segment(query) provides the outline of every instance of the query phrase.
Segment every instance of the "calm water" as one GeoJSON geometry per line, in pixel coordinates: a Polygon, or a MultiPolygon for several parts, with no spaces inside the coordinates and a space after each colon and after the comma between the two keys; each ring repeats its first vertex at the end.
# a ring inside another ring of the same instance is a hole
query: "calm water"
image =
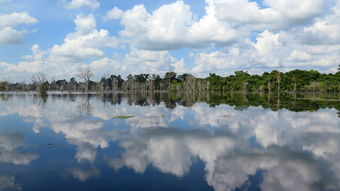
{"type": "Polygon", "coordinates": [[[48,191],[59,190],[148,190],[192,190],[231,191],[235,190],[292,191],[316,191],[321,190],[340,191],[340,106],[338,101],[323,101],[300,99],[284,96],[280,98],[266,95],[159,95],[61,95],[55,94],[43,99],[31,94],[2,94],[0,98],[0,190],[48,191]],[[115,116],[134,116],[126,119],[115,118],[115,116]]]}

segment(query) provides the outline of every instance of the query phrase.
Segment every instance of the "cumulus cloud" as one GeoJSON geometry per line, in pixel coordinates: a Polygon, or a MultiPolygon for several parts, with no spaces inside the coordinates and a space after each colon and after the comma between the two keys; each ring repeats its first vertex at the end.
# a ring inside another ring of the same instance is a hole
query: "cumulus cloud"
{"type": "Polygon", "coordinates": [[[26,55],[23,57],[25,60],[15,64],[13,63],[0,63],[0,67],[5,71],[3,75],[9,77],[14,74],[22,73],[23,79],[28,79],[37,72],[41,72],[50,73],[50,71],[54,71],[55,77],[68,77],[75,76],[75,73],[78,72],[79,68],[88,63],[89,60],[94,59],[98,59],[104,56],[103,48],[115,48],[118,44],[117,38],[110,36],[109,31],[103,29],[97,30],[96,21],[92,14],[86,15],[81,14],[76,16],[74,20],[75,26],[75,32],[67,34],[64,40],[64,43],[55,45],[51,48],[46,50],[41,50],[39,45],[32,45],[32,55],[26,55]],[[65,71],[70,71],[70,72],[65,75],[65,71]]]}
{"type": "Polygon", "coordinates": [[[306,44],[299,39],[291,32],[281,32],[275,33],[266,30],[256,36],[256,41],[252,42],[250,39],[246,39],[241,43],[236,44],[227,49],[223,49],[210,52],[199,52],[192,55],[194,62],[193,72],[205,74],[211,72],[218,73],[224,75],[233,73],[236,70],[247,70],[253,73],[261,73],[265,71],[270,71],[276,69],[282,70],[293,69],[311,69],[318,68],[319,71],[326,72],[330,72],[335,71],[338,64],[340,47],[339,45],[327,45],[323,44],[317,45],[306,44]]]}
{"type": "Polygon", "coordinates": [[[125,58],[124,62],[130,67],[130,72],[132,68],[137,67],[142,71],[147,72],[145,71],[154,72],[163,72],[167,71],[172,70],[174,69],[174,65],[178,62],[181,62],[175,58],[169,55],[170,54],[166,51],[162,51],[158,52],[143,50],[138,50],[134,49],[129,53],[125,56],[125,58]]]}
{"type": "Polygon", "coordinates": [[[51,52],[51,57],[54,57],[54,59],[71,60],[77,62],[91,58],[102,57],[105,54],[99,48],[109,47],[113,48],[117,46],[117,39],[109,36],[109,32],[103,29],[98,31],[96,26],[96,22],[93,15],[89,15],[85,16],[83,15],[79,15],[75,18],[76,32],[68,34],[64,40],[64,44],[60,45],[56,45],[52,47],[51,52]]]}
{"type": "Polygon", "coordinates": [[[216,52],[206,53],[198,53],[192,56],[195,60],[194,62],[195,64],[192,71],[195,73],[202,73],[209,72],[213,73],[216,72],[220,74],[222,74],[218,72],[223,72],[227,70],[233,71],[232,70],[239,67],[238,61],[234,59],[239,56],[241,54],[239,49],[235,48],[227,52],[215,51],[216,52]]]}
{"type": "Polygon", "coordinates": [[[185,4],[184,1],[176,1],[175,3],[163,5],[151,13],[148,12],[143,5],[138,5],[129,10],[124,13],[121,19],[121,23],[125,28],[119,33],[123,37],[131,39],[133,44],[144,49],[155,50],[165,50],[176,49],[184,47],[192,47],[196,48],[200,47],[217,46],[224,46],[232,43],[236,41],[236,33],[228,24],[222,23],[212,14],[207,13],[205,16],[198,20],[195,19],[189,5],[185,4]]]}
{"type": "Polygon", "coordinates": [[[138,5],[129,10],[125,11],[124,14],[116,7],[108,13],[116,14],[114,18],[121,18],[121,24],[125,27],[120,33],[122,37],[126,37],[132,39],[133,44],[144,49],[155,50],[163,50],[176,49],[186,47],[197,48],[201,47],[226,46],[235,43],[238,38],[244,38],[240,33],[239,28],[248,28],[249,31],[253,30],[290,29],[297,25],[303,25],[311,23],[316,17],[321,15],[326,12],[326,1],[320,0],[316,1],[306,0],[302,2],[290,1],[264,1],[263,4],[269,7],[262,9],[258,3],[245,0],[206,0],[205,14],[199,19],[191,12],[190,6],[181,1],[177,1],[170,4],[163,5],[152,12],[148,12],[143,5],[138,5]]]}
{"type": "Polygon", "coordinates": [[[238,24],[272,24],[279,19],[279,13],[274,10],[270,8],[260,8],[256,2],[251,2],[247,0],[207,0],[207,9],[212,12],[214,12],[219,19],[231,22],[238,24]]]}
{"type": "Polygon", "coordinates": [[[155,73],[162,74],[168,71],[184,71],[184,63],[183,59],[179,60],[172,56],[170,54],[168,51],[153,51],[145,50],[131,49],[123,58],[115,59],[105,57],[95,60],[88,65],[95,72],[98,77],[101,77],[105,75],[111,74],[110,71],[118,71],[120,72],[115,74],[123,75],[124,77],[130,74],[147,73],[155,73]]]}
{"type": "Polygon", "coordinates": [[[325,12],[326,10],[327,1],[321,0],[313,1],[315,0],[304,0],[299,2],[291,0],[264,0],[263,3],[266,8],[261,8],[259,4],[255,2],[246,0],[206,0],[209,9],[212,9],[216,14],[219,19],[239,25],[247,24],[257,29],[273,29],[290,28],[296,25],[301,25],[310,23],[315,18],[325,12]]]}
{"type": "Polygon", "coordinates": [[[119,19],[123,16],[124,12],[120,9],[116,7],[114,7],[114,8],[107,12],[105,16],[103,18],[105,21],[110,20],[119,19]]]}
{"type": "Polygon", "coordinates": [[[64,6],[65,8],[70,9],[78,9],[84,7],[89,7],[91,9],[95,9],[99,8],[100,4],[97,0],[69,0],[71,1],[67,0],[61,0],[61,2],[64,6]]]}
{"type": "Polygon", "coordinates": [[[287,22],[304,24],[318,16],[319,16],[326,11],[326,6],[328,2],[324,0],[303,0],[298,2],[293,0],[264,0],[264,4],[267,5],[273,9],[278,11],[282,16],[282,20],[286,17],[287,22]]]}
{"type": "Polygon", "coordinates": [[[109,73],[107,71],[119,71],[119,75],[127,76],[128,74],[147,73],[160,73],[162,74],[168,71],[179,71],[184,70],[184,64],[185,64],[183,60],[179,60],[172,56],[170,54],[168,51],[151,51],[147,50],[131,49],[123,58],[116,60],[105,57],[94,61],[88,65],[95,71],[98,76],[102,76],[109,73]]]}
{"type": "Polygon", "coordinates": [[[26,12],[16,13],[18,12],[14,12],[10,14],[0,14],[0,27],[2,28],[7,27],[11,27],[16,26],[22,24],[34,24],[38,22],[38,20],[32,17],[26,12]]]}
{"type": "Polygon", "coordinates": [[[22,32],[17,31],[10,27],[7,27],[0,30],[0,44],[17,44],[22,42],[23,41],[22,32]]]}
{"type": "MultiPolygon", "coordinates": [[[[144,5],[137,5],[124,12],[115,7],[107,13],[106,18],[119,19],[124,29],[120,32],[120,36],[129,42],[133,47],[148,50],[157,51],[187,48],[198,48],[227,47],[217,51],[196,51],[192,56],[194,63],[190,71],[205,75],[210,72],[218,72],[226,74],[233,70],[246,70],[257,73],[274,69],[286,70],[291,69],[304,69],[317,68],[324,72],[330,72],[335,70],[339,58],[336,54],[339,50],[337,46],[339,38],[338,25],[339,1],[334,4],[321,0],[316,1],[306,0],[302,2],[288,1],[264,1],[260,4],[253,1],[244,0],[240,1],[232,0],[206,0],[205,13],[200,19],[192,12],[189,5],[181,1],[163,5],[151,12],[147,11],[144,5]],[[322,45],[332,45],[332,47],[327,47],[327,51],[318,55],[313,54],[312,49],[323,48],[322,45]],[[255,37],[251,37],[254,31],[258,31],[255,37]]],[[[173,68],[177,71],[183,71],[188,63],[178,63],[179,67],[173,68]]],[[[139,66],[144,68],[144,63],[139,66]]]]}
{"type": "Polygon", "coordinates": [[[309,44],[318,44],[331,45],[340,44],[340,34],[339,36],[340,30],[340,2],[338,1],[336,5],[331,9],[333,13],[333,14],[328,15],[325,17],[317,19],[317,20],[313,25],[305,27],[304,29],[303,38],[304,43],[309,44]]]}
{"type": "Polygon", "coordinates": [[[25,24],[35,24],[39,21],[37,19],[31,16],[26,12],[22,12],[18,13],[19,12],[12,12],[14,13],[6,14],[0,14],[0,45],[3,44],[17,44],[22,42],[23,41],[23,37],[24,31],[20,31],[14,28],[17,26],[25,24]]]}

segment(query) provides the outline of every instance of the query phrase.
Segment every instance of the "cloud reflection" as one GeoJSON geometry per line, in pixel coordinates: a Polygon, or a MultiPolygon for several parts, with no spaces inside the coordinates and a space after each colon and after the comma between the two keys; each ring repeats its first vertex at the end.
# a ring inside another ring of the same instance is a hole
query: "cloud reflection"
{"type": "Polygon", "coordinates": [[[15,183],[15,181],[14,177],[10,176],[6,176],[0,175],[0,191],[9,191],[7,190],[14,191],[18,191],[22,190],[22,187],[18,184],[15,183]]]}
{"type": "Polygon", "coordinates": [[[32,161],[40,157],[36,154],[23,154],[18,151],[18,149],[24,146],[24,138],[22,134],[5,133],[1,132],[0,133],[0,163],[8,163],[16,165],[27,165],[32,161]]]}

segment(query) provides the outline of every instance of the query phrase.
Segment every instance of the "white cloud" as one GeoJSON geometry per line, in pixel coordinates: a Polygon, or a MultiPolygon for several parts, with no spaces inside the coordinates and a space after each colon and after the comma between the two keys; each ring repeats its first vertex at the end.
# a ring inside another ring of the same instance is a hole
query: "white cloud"
{"type": "Polygon", "coordinates": [[[280,38],[280,34],[274,34],[267,31],[262,32],[257,38],[257,42],[253,44],[255,48],[258,55],[258,61],[265,64],[270,67],[279,67],[281,63],[280,64],[281,60],[279,56],[278,58],[278,54],[282,54],[283,53],[282,48],[283,44],[279,38],[280,38]]]}
{"type": "Polygon", "coordinates": [[[119,71],[119,74],[123,75],[123,78],[129,74],[148,73],[164,73],[168,71],[179,71],[183,70],[184,60],[179,60],[170,55],[168,51],[154,51],[133,49],[125,55],[122,59],[117,60],[113,60],[105,57],[98,60],[93,61],[89,66],[94,70],[98,77],[108,74],[108,71],[119,71]]]}
{"type": "Polygon", "coordinates": [[[13,28],[19,25],[28,24],[35,24],[39,21],[37,19],[29,15],[28,13],[24,12],[19,13],[15,12],[12,13],[8,14],[0,14],[0,45],[3,44],[17,44],[22,42],[23,40],[23,36],[24,32],[23,31],[19,31],[13,28]]]}
{"type": "Polygon", "coordinates": [[[96,22],[94,16],[90,14],[86,16],[82,15],[79,15],[75,18],[76,32],[68,34],[64,40],[64,44],[60,45],[56,45],[51,48],[50,56],[52,61],[56,61],[61,60],[65,61],[81,62],[90,58],[102,57],[104,54],[100,49],[105,47],[109,47],[113,48],[117,46],[118,43],[116,38],[110,37],[108,31],[102,29],[98,31],[96,26],[96,22]]]}
{"type": "Polygon", "coordinates": [[[300,24],[307,23],[316,17],[319,16],[326,11],[326,7],[325,6],[327,5],[328,1],[324,0],[302,0],[298,1],[292,0],[264,0],[264,4],[265,4],[277,11],[281,14],[281,20],[285,19],[288,21],[287,22],[300,24]]]}
{"type": "MultiPolygon", "coordinates": [[[[279,69],[284,70],[298,68],[303,69],[316,67],[322,71],[327,72],[333,71],[337,64],[336,59],[340,58],[336,55],[337,47],[327,48],[329,51],[316,55],[303,49],[310,50],[314,48],[308,45],[328,44],[337,45],[339,38],[337,24],[339,7],[336,3],[329,12],[330,3],[322,0],[313,1],[305,0],[301,2],[291,1],[264,1],[263,5],[245,0],[238,1],[234,0],[206,0],[205,14],[199,18],[191,12],[190,6],[181,1],[163,5],[151,12],[147,11],[143,5],[137,5],[122,14],[121,10],[115,7],[110,11],[118,13],[114,18],[120,18],[124,28],[119,34],[135,48],[157,51],[186,48],[198,48],[227,47],[216,51],[197,51],[193,55],[195,61],[192,70],[198,74],[205,75],[210,72],[231,73],[230,71],[243,69],[258,73],[265,70],[279,69]],[[258,33],[255,38],[250,36],[255,29],[258,33]]],[[[183,70],[188,65],[182,63],[179,70],[183,70]]]]}
{"type": "Polygon", "coordinates": [[[96,21],[93,15],[91,14],[86,16],[84,15],[77,15],[75,19],[74,18],[75,27],[76,31],[81,34],[84,34],[93,32],[97,30],[96,21]]]}
{"type": "Polygon", "coordinates": [[[22,32],[17,31],[10,27],[5,27],[7,28],[0,29],[0,44],[17,44],[22,42],[23,41],[22,32]]]}
{"type": "Polygon", "coordinates": [[[89,7],[91,9],[96,9],[100,7],[100,3],[96,0],[70,0],[72,1],[66,0],[61,0],[61,3],[66,7],[64,8],[71,9],[78,9],[84,7],[89,7]]]}
{"type": "MultiPolygon", "coordinates": [[[[219,71],[232,70],[232,68],[236,68],[239,66],[238,63],[233,60],[234,56],[229,54],[232,52],[223,53],[225,52],[215,51],[217,52],[207,53],[199,53],[194,55],[195,61],[194,61],[196,66],[191,70],[195,73],[202,73],[209,72],[214,73],[212,72],[219,71]]],[[[236,53],[237,55],[238,53],[238,49],[234,49],[236,53]]]]}
{"type": "Polygon", "coordinates": [[[279,43],[277,40],[278,35],[264,33],[263,35],[268,35],[265,37],[263,36],[259,37],[256,43],[246,40],[244,44],[235,45],[228,49],[224,50],[219,50],[211,52],[202,52],[194,54],[191,56],[194,60],[194,66],[192,70],[195,73],[205,75],[208,73],[217,73],[221,75],[229,75],[238,70],[248,70],[253,69],[251,72],[260,73],[254,69],[259,68],[260,72],[264,72],[266,69],[270,70],[274,68],[280,67],[280,57],[276,57],[281,54],[279,43]],[[267,50],[271,50],[267,52],[267,50]]]}
{"type": "Polygon", "coordinates": [[[8,63],[0,63],[0,67],[3,68],[4,76],[9,77],[16,73],[21,73],[22,79],[15,79],[18,80],[30,79],[32,75],[38,72],[42,72],[49,74],[52,70],[54,76],[49,76],[50,78],[54,77],[58,78],[75,76],[79,69],[83,64],[87,64],[89,60],[98,59],[104,56],[103,48],[115,48],[118,44],[118,40],[114,37],[110,36],[109,31],[103,29],[97,30],[96,21],[93,15],[89,15],[77,15],[74,20],[75,24],[75,32],[67,34],[64,40],[64,43],[55,45],[51,48],[46,50],[40,50],[39,45],[32,45],[32,55],[28,55],[22,56],[25,60],[16,64],[8,63]]]}
{"type": "Polygon", "coordinates": [[[288,60],[295,61],[299,61],[303,62],[311,60],[311,58],[312,56],[304,51],[294,50],[289,57],[288,60]]]}
{"type": "Polygon", "coordinates": [[[139,50],[133,49],[130,53],[125,56],[124,62],[127,67],[130,67],[128,71],[132,71],[132,68],[138,68],[136,72],[165,72],[174,69],[173,65],[180,61],[177,60],[177,59],[169,55],[170,54],[166,51],[154,52],[156,51],[139,50]]]}
{"type": "Polygon", "coordinates": [[[39,21],[37,19],[32,17],[26,12],[16,13],[18,12],[14,12],[10,14],[0,14],[0,28],[11,27],[13,27],[22,24],[35,24],[39,21]]]}
{"type": "Polygon", "coordinates": [[[164,5],[155,10],[151,13],[148,12],[143,5],[138,5],[129,10],[124,13],[121,19],[121,24],[125,27],[120,33],[121,36],[132,40],[132,42],[136,47],[140,47],[144,49],[155,50],[163,50],[176,49],[186,47],[202,47],[227,45],[236,41],[236,33],[228,24],[219,22],[214,16],[213,14],[208,14],[198,20],[195,20],[193,14],[190,9],[190,6],[181,1],[177,1],[173,3],[164,5]]]}
{"type": "Polygon", "coordinates": [[[263,4],[268,7],[262,9],[258,3],[245,0],[206,0],[209,9],[215,11],[218,18],[224,21],[231,22],[237,25],[250,25],[256,29],[273,29],[290,28],[296,25],[302,25],[310,23],[314,19],[322,14],[326,12],[327,1],[323,0],[304,0],[300,1],[288,0],[264,0],[263,4]]]}
{"type": "Polygon", "coordinates": [[[262,9],[259,6],[256,2],[250,2],[247,0],[206,0],[207,5],[207,9],[212,12],[214,12],[219,19],[238,24],[272,24],[280,17],[279,13],[274,10],[270,8],[266,8],[262,9]]]}
{"type": "Polygon", "coordinates": [[[338,1],[337,3],[332,9],[333,14],[328,15],[325,17],[317,19],[317,20],[313,25],[305,27],[304,29],[304,33],[301,35],[304,39],[304,43],[309,44],[322,44],[326,45],[329,44],[331,45],[340,44],[340,2],[338,1]]]}
{"type": "Polygon", "coordinates": [[[241,39],[248,38],[251,31],[253,30],[290,29],[297,25],[304,25],[309,23],[326,11],[326,2],[321,0],[314,1],[308,0],[303,0],[303,2],[289,1],[264,1],[264,4],[268,6],[267,8],[261,8],[259,4],[245,0],[206,0],[205,15],[198,19],[190,10],[190,6],[181,1],[163,5],[150,13],[145,8],[143,5],[138,5],[127,11],[121,16],[121,11],[115,7],[111,12],[118,12],[116,18],[121,18],[121,23],[124,27],[120,34],[130,40],[135,47],[152,50],[164,50],[177,49],[187,47],[194,48],[227,46],[236,42],[238,38],[241,39]]]}
{"type": "Polygon", "coordinates": [[[104,21],[110,20],[119,19],[123,16],[124,12],[120,9],[116,7],[114,7],[114,8],[107,12],[104,17],[103,16],[104,21]]]}
{"type": "Polygon", "coordinates": [[[270,71],[274,69],[284,70],[287,69],[310,69],[317,68],[322,72],[334,72],[340,58],[340,45],[314,45],[304,44],[294,32],[285,32],[273,33],[268,31],[264,31],[257,35],[255,43],[248,39],[231,46],[229,49],[223,49],[211,52],[199,52],[192,55],[194,62],[193,72],[200,74],[204,74],[214,72],[224,75],[233,73],[236,70],[247,70],[253,73],[261,73],[265,71],[270,71]]]}

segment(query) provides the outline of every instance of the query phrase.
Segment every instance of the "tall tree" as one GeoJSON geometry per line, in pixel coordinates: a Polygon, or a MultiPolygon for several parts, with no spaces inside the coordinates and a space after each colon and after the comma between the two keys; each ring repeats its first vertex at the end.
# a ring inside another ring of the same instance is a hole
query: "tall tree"
{"type": "Polygon", "coordinates": [[[88,91],[89,87],[90,80],[93,76],[94,75],[93,72],[92,72],[90,67],[86,67],[86,68],[81,69],[77,75],[77,77],[78,77],[84,80],[86,84],[86,91],[88,91]]]}
{"type": "Polygon", "coordinates": [[[34,77],[32,78],[36,80],[37,88],[38,92],[40,96],[45,97],[47,96],[48,85],[49,85],[45,74],[44,73],[40,73],[38,74],[34,77]]]}
{"type": "Polygon", "coordinates": [[[166,72],[165,75],[164,79],[168,84],[168,88],[170,88],[171,84],[172,81],[176,79],[177,74],[174,72],[166,72]]]}

